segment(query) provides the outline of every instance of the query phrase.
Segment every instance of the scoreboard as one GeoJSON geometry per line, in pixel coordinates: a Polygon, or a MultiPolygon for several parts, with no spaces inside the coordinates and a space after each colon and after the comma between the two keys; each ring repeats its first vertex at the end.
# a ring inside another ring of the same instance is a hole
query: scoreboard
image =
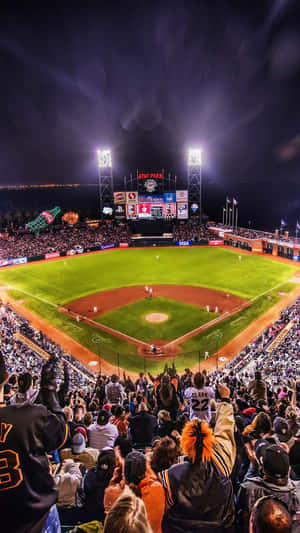
{"type": "MultiPolygon", "coordinates": [[[[138,172],[136,183],[136,190],[124,192],[114,192],[115,214],[123,212],[127,219],[148,219],[188,219],[188,190],[181,191],[168,189],[171,184],[170,179],[164,177],[163,172],[138,172]]],[[[176,181],[172,184],[176,186],[176,181]]]]}

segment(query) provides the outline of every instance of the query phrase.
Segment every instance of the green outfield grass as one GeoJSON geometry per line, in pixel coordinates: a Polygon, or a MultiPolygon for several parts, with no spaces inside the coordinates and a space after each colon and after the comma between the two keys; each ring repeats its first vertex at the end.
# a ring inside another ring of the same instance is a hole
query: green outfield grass
{"type": "MultiPolygon", "coordinates": [[[[190,367],[195,359],[195,351],[215,351],[215,330],[221,330],[222,336],[218,343],[219,348],[241,331],[253,320],[276,302],[280,288],[286,292],[292,289],[292,284],[283,284],[290,279],[297,266],[277,262],[269,258],[252,255],[242,255],[242,261],[238,259],[239,253],[233,250],[220,248],[193,248],[132,249],[111,251],[95,254],[71,257],[55,261],[31,264],[0,271],[0,283],[11,286],[13,297],[24,300],[24,304],[34,312],[47,320],[85,346],[97,353],[100,346],[101,356],[116,365],[116,351],[120,354],[120,366],[135,371],[140,370],[143,363],[137,355],[136,346],[128,343],[85,324],[80,324],[81,330],[73,319],[59,312],[58,307],[78,298],[92,293],[124,286],[164,284],[195,285],[225,291],[247,299],[255,299],[250,308],[244,310],[220,324],[185,342],[182,346],[182,351],[192,352],[188,359],[190,367]],[[273,287],[279,288],[273,290],[274,298],[270,302],[265,294],[270,293],[273,287]],[[100,345],[94,342],[96,337],[100,340],[100,345]]],[[[147,362],[149,369],[154,371],[162,366],[159,362],[147,362]]],[[[188,363],[183,359],[177,359],[177,367],[182,370],[188,363]]],[[[122,326],[134,330],[131,317],[128,313],[128,323],[122,326]]],[[[137,324],[134,336],[140,338],[141,327],[137,324]]],[[[158,329],[156,334],[151,332],[151,337],[158,338],[158,329]]],[[[172,335],[172,324],[170,320],[170,335],[172,335]]],[[[166,339],[171,337],[165,329],[166,339]]],[[[181,321],[184,322],[186,318],[183,314],[181,321]]]]}
{"type": "Polygon", "coordinates": [[[158,297],[151,299],[144,299],[103,314],[96,318],[96,321],[123,332],[140,340],[147,341],[155,339],[172,340],[214,319],[218,315],[212,312],[208,312],[203,308],[167,298],[158,297]],[[166,313],[170,318],[165,322],[156,324],[148,322],[145,317],[150,313],[166,313]]]}

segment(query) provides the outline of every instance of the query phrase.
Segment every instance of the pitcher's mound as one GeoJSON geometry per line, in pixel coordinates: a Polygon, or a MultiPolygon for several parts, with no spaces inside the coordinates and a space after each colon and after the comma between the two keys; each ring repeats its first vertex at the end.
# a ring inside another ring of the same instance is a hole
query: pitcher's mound
{"type": "Polygon", "coordinates": [[[169,317],[167,314],[163,313],[150,313],[146,315],[145,319],[150,322],[153,323],[158,323],[162,322],[167,321],[169,317]]]}

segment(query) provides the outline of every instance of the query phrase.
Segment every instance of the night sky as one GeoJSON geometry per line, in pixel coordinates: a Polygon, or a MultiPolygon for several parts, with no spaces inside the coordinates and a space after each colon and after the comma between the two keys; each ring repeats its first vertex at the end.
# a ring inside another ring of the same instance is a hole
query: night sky
{"type": "Polygon", "coordinates": [[[225,195],[238,198],[242,223],[258,227],[275,227],[284,218],[293,232],[296,219],[300,219],[300,10],[299,0],[269,0],[125,1],[109,1],[88,3],[82,8],[66,7],[54,2],[50,8],[2,8],[0,22],[0,55],[1,83],[0,87],[1,133],[0,184],[27,183],[90,183],[97,179],[95,150],[100,146],[112,147],[116,179],[139,169],[156,171],[165,168],[185,179],[185,149],[191,145],[203,147],[204,210],[214,217],[220,214],[225,195]]]}

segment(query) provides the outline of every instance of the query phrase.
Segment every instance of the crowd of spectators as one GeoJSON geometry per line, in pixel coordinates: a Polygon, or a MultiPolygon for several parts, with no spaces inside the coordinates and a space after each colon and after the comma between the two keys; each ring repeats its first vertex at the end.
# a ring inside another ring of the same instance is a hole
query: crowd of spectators
{"type": "Polygon", "coordinates": [[[195,243],[202,240],[215,240],[216,236],[214,232],[210,231],[205,224],[200,224],[198,219],[190,219],[186,221],[176,221],[173,226],[173,234],[174,240],[188,241],[189,239],[195,243]]]}
{"type": "Polygon", "coordinates": [[[298,300],[224,368],[211,373],[186,371],[179,376],[174,366],[158,376],[140,374],[135,381],[123,372],[122,377],[98,375],[97,380],[55,344],[7,306],[0,306],[0,403],[0,454],[19,454],[20,464],[3,463],[3,468],[11,468],[6,477],[0,477],[0,499],[5,531],[58,532],[60,522],[77,531],[101,531],[113,533],[119,531],[157,533],[277,532],[286,533],[300,530],[300,369],[298,357],[300,342],[300,300],[298,300]],[[14,336],[18,331],[52,355],[47,363],[14,336]],[[22,512],[11,517],[14,501],[22,501],[22,512]],[[50,473],[43,458],[50,456],[50,473]],[[20,469],[23,477],[13,484],[20,469]]]}
{"type": "Polygon", "coordinates": [[[66,225],[58,229],[52,226],[38,234],[33,233],[25,230],[11,230],[4,232],[0,238],[0,259],[8,259],[41,255],[49,253],[61,252],[65,252],[76,249],[76,247],[86,248],[99,246],[103,244],[109,244],[113,243],[117,245],[121,242],[128,242],[130,238],[130,232],[127,224],[117,224],[110,222],[95,228],[91,228],[85,225],[79,225],[74,227],[70,227],[66,225]]]}
{"type": "Polygon", "coordinates": [[[277,234],[260,230],[257,230],[249,228],[244,228],[238,227],[238,228],[227,226],[223,226],[223,224],[217,224],[213,226],[222,229],[230,230],[227,235],[230,237],[231,233],[233,235],[239,236],[243,238],[250,239],[262,239],[266,240],[279,241],[277,242],[283,241],[287,243],[293,243],[298,244],[300,243],[300,239],[293,236],[288,236],[280,232],[277,234]]]}
{"type": "MultiPolygon", "coordinates": [[[[24,229],[23,230],[11,228],[3,232],[0,236],[0,261],[18,258],[36,256],[58,252],[62,252],[75,251],[79,249],[96,247],[107,244],[114,244],[118,246],[120,242],[130,242],[131,235],[130,226],[126,223],[117,224],[110,222],[96,228],[92,228],[83,224],[72,227],[65,225],[62,227],[51,226],[40,233],[35,234],[24,229]]],[[[196,243],[202,240],[212,240],[216,239],[215,234],[207,228],[205,224],[199,224],[199,221],[191,219],[186,221],[175,221],[173,227],[173,234],[174,240],[190,240],[196,243]]]]}
{"type": "Polygon", "coordinates": [[[6,305],[0,303],[0,352],[5,358],[7,367],[12,383],[16,384],[18,375],[25,372],[31,374],[34,384],[38,379],[45,360],[38,350],[34,350],[31,344],[29,346],[22,341],[17,335],[19,333],[38,347],[51,356],[59,359],[60,363],[61,369],[57,378],[64,382],[64,365],[68,368],[68,388],[73,389],[79,388],[84,390],[94,385],[95,381],[95,375],[70,354],[65,353],[61,347],[51,340],[42,332],[33,328],[26,319],[14,311],[8,304],[6,305]]]}

